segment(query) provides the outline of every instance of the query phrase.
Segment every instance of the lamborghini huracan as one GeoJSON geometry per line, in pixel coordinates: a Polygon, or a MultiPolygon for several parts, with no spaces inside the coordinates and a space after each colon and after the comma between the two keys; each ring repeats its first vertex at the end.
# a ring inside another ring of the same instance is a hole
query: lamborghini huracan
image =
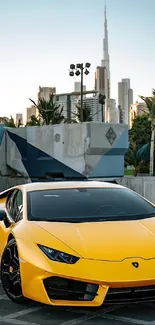
{"type": "Polygon", "coordinates": [[[133,191],[121,186],[104,182],[88,181],[33,183],[14,187],[0,193],[0,257],[1,281],[5,292],[10,299],[17,303],[22,303],[32,300],[49,305],[70,306],[100,306],[104,303],[119,303],[155,300],[155,206],[133,191]]]}

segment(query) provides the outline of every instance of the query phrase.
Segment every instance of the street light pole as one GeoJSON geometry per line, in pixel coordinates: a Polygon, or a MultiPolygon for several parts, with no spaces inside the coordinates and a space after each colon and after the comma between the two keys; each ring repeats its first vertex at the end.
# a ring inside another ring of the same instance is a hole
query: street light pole
{"type": "Polygon", "coordinates": [[[84,68],[83,67],[83,62],[81,65],[81,104],[80,117],[82,123],[83,121],[83,72],[84,68]]]}
{"type": "Polygon", "coordinates": [[[91,65],[91,64],[87,62],[84,68],[84,64],[83,63],[79,63],[75,65],[76,64],[71,64],[70,66],[70,70],[69,74],[72,78],[73,77],[75,73],[76,76],[79,76],[81,73],[81,99],[80,116],[80,122],[83,122],[83,82],[84,72],[87,76],[89,73],[88,67],[89,69],[91,65]],[[76,72],[73,71],[76,69],[76,72]]]}
{"type": "Polygon", "coordinates": [[[102,122],[105,122],[105,115],[104,108],[106,97],[105,95],[101,94],[99,94],[99,103],[101,104],[102,110],[101,108],[102,114],[102,122]]]}

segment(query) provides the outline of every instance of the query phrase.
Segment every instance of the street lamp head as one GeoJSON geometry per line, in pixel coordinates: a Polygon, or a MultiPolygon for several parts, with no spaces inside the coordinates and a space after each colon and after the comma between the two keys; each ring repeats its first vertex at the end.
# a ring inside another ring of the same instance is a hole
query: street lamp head
{"type": "Polygon", "coordinates": [[[73,64],[71,64],[70,67],[71,70],[74,70],[75,69],[75,65],[73,64]]]}
{"type": "Polygon", "coordinates": [[[76,65],[77,69],[80,69],[81,68],[81,64],[79,63],[76,65]]]}
{"type": "Polygon", "coordinates": [[[90,68],[91,64],[87,62],[85,65],[86,68],[90,68]]]}
{"type": "Polygon", "coordinates": [[[70,71],[69,74],[72,78],[74,76],[74,72],[72,71],[70,71]]]}
{"type": "Polygon", "coordinates": [[[105,102],[106,96],[102,94],[99,94],[99,103],[103,105],[105,104],[105,102]]]}
{"type": "Polygon", "coordinates": [[[80,71],[78,69],[75,73],[76,76],[79,76],[80,75],[80,71]]]}
{"type": "Polygon", "coordinates": [[[89,72],[87,68],[84,73],[87,75],[89,74],[89,72]]]}

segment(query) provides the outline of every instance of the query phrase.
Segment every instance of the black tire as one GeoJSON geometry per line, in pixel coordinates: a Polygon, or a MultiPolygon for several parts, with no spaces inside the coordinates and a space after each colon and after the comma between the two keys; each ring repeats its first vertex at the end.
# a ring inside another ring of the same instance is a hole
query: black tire
{"type": "Polygon", "coordinates": [[[20,271],[20,265],[18,253],[17,246],[15,239],[13,239],[9,241],[4,250],[1,261],[1,280],[3,288],[7,296],[14,302],[19,304],[23,304],[28,302],[28,299],[23,296],[22,289],[20,271]]]}

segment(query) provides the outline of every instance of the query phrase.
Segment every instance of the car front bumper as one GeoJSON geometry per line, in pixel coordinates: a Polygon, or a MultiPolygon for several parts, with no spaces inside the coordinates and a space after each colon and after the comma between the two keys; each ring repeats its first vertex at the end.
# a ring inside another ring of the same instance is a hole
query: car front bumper
{"type": "Polygon", "coordinates": [[[85,306],[94,307],[100,306],[104,303],[122,303],[132,301],[155,300],[155,259],[145,260],[141,258],[127,258],[120,262],[104,261],[84,259],[80,259],[76,264],[72,265],[50,261],[46,257],[44,262],[33,263],[33,259],[26,260],[21,258],[20,261],[20,265],[22,281],[22,287],[24,296],[36,301],[49,305],[70,306],[85,306]],[[139,263],[137,268],[133,266],[133,262],[139,263]]]}

